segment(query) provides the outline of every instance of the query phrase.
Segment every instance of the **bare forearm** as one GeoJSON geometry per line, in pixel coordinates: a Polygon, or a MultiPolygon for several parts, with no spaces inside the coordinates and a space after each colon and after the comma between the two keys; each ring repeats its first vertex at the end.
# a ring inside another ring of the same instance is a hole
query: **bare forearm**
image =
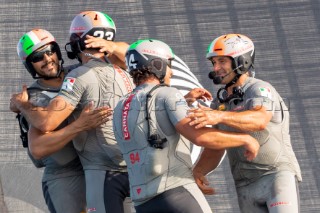
{"type": "Polygon", "coordinates": [[[118,56],[113,56],[108,58],[110,63],[116,65],[125,70],[127,69],[125,62],[117,57],[118,56]]]}
{"type": "Polygon", "coordinates": [[[259,131],[265,129],[267,124],[270,120],[268,115],[266,115],[266,112],[259,111],[253,110],[248,110],[250,111],[238,112],[222,112],[223,114],[221,117],[221,123],[234,128],[237,129],[248,132],[253,131],[259,131]]]}
{"type": "Polygon", "coordinates": [[[44,124],[46,122],[47,114],[48,116],[48,111],[41,107],[36,107],[31,104],[32,103],[27,102],[23,104],[18,106],[18,108],[20,111],[24,116],[28,122],[30,124],[36,128],[41,129],[41,128],[44,124]]]}
{"type": "Polygon", "coordinates": [[[45,133],[41,132],[41,130],[32,127],[29,132],[30,149],[35,158],[41,158],[49,155],[61,149],[75,137],[80,132],[95,128],[108,121],[109,121],[109,117],[112,113],[112,110],[106,107],[102,107],[92,110],[93,102],[92,102],[85,106],[81,113],[79,118],[67,126],[59,130],[54,131],[45,133]]]}
{"type": "Polygon", "coordinates": [[[116,47],[114,48],[113,52],[110,57],[110,62],[117,65],[123,69],[125,69],[127,68],[125,62],[125,55],[127,50],[129,46],[127,43],[123,42],[115,42],[116,47]]]}
{"type": "Polygon", "coordinates": [[[207,148],[220,150],[221,149],[225,149],[247,145],[253,138],[249,135],[242,133],[234,133],[230,132],[222,131],[215,129],[204,127],[206,128],[199,129],[200,133],[198,137],[194,138],[195,143],[200,146],[207,148]]]}
{"type": "Polygon", "coordinates": [[[29,123],[36,128],[42,131],[43,132],[50,132],[55,130],[69,115],[73,112],[74,108],[72,105],[67,103],[63,98],[57,97],[53,99],[47,107],[37,107],[33,106],[30,102],[26,102],[22,104],[18,105],[20,110],[26,118],[29,123]]]}
{"type": "Polygon", "coordinates": [[[39,130],[34,128],[30,129],[28,137],[29,141],[29,148],[31,153],[36,159],[40,159],[44,157],[48,156],[60,150],[74,138],[82,129],[76,127],[75,122],[59,130],[51,132],[45,133],[43,133],[39,130]]]}
{"type": "Polygon", "coordinates": [[[198,172],[204,175],[206,175],[215,169],[219,164],[224,154],[225,150],[216,150],[204,148],[203,152],[202,152],[200,157],[193,169],[196,172],[198,172]]]}
{"type": "Polygon", "coordinates": [[[116,47],[113,54],[117,56],[118,58],[124,62],[125,62],[125,55],[127,50],[129,46],[127,43],[123,42],[116,42],[117,48],[116,47]]]}
{"type": "Polygon", "coordinates": [[[179,122],[176,126],[177,131],[187,138],[189,140],[195,144],[207,148],[214,149],[218,149],[218,150],[246,145],[254,140],[251,136],[243,133],[234,133],[223,131],[218,130],[213,128],[204,127],[199,129],[195,129],[194,127],[189,125],[190,119],[186,118],[179,122]]]}

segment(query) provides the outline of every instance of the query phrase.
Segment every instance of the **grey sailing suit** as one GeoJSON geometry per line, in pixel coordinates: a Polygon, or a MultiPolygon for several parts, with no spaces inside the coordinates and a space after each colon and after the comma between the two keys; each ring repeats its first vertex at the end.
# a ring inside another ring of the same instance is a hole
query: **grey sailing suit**
{"type": "MultiPolygon", "coordinates": [[[[115,139],[112,126],[112,121],[109,121],[95,129],[82,132],[75,137],[73,141],[75,147],[78,153],[85,172],[86,184],[86,192],[88,212],[102,213],[109,212],[123,212],[123,201],[129,194],[129,186],[126,165],[115,139]],[[120,184],[119,189],[117,185],[120,184]]],[[[133,90],[133,84],[128,73],[108,63],[93,59],[75,69],[66,76],[59,95],[76,108],[70,116],[71,120],[78,118],[84,106],[93,100],[95,107],[109,106],[113,109],[121,97],[129,92],[133,90]]]]}
{"type": "MultiPolygon", "coordinates": [[[[260,199],[262,203],[269,203],[268,208],[270,212],[280,206],[287,212],[296,212],[298,204],[297,198],[298,194],[295,181],[288,181],[295,178],[299,181],[302,181],[300,168],[292,148],[289,131],[289,110],[285,104],[284,100],[280,96],[273,86],[266,82],[255,78],[248,77],[241,89],[244,93],[242,101],[238,100],[223,104],[225,106],[219,108],[229,111],[235,111],[239,112],[249,110],[255,107],[263,106],[273,114],[272,118],[265,130],[254,132],[247,132],[252,136],[257,139],[260,145],[260,149],[256,158],[251,161],[247,161],[244,155],[244,147],[230,148],[227,152],[231,169],[237,189],[240,207],[243,212],[254,212],[254,206],[260,206],[256,203],[260,199]],[[278,184],[272,183],[274,187],[269,186],[263,189],[257,189],[269,178],[268,175],[272,175],[271,179],[276,181],[278,176],[282,183],[278,184]],[[277,185],[287,185],[288,190],[281,188],[283,194],[279,199],[275,198],[280,189],[277,185]],[[262,195],[257,196],[250,201],[248,197],[260,190],[262,195]],[[246,191],[246,187],[252,187],[254,183],[256,188],[250,192],[246,191]],[[281,203],[292,203],[289,205],[274,205],[281,203]],[[295,206],[291,210],[288,206],[295,206]],[[281,176],[287,177],[290,174],[287,180],[281,176]]],[[[235,132],[241,131],[219,123],[218,129],[235,132]]],[[[212,107],[218,109],[219,105],[215,102],[212,107]]],[[[263,211],[257,207],[256,211],[263,211]]],[[[280,212],[279,209],[273,212],[280,212]]]]}
{"type": "Polygon", "coordinates": [[[144,84],[137,87],[134,91],[123,98],[118,104],[114,111],[114,127],[115,135],[128,167],[131,197],[134,202],[135,206],[137,212],[211,212],[210,208],[202,193],[195,183],[192,173],[192,166],[190,154],[190,142],[181,136],[175,129],[175,125],[186,116],[188,108],[187,104],[183,96],[176,88],[168,87],[162,87],[158,88],[151,93],[152,96],[148,102],[148,111],[146,108],[146,97],[148,93],[156,84],[144,84]],[[159,145],[163,148],[158,148],[147,141],[150,130],[150,135],[154,134],[158,134],[161,139],[167,140],[159,145]],[[183,193],[184,199],[177,196],[183,193]],[[146,120],[148,114],[149,119],[146,120]]]}
{"type": "MultiPolygon", "coordinates": [[[[83,169],[78,156],[71,142],[65,146],[65,147],[49,156],[37,161],[29,154],[31,159],[37,167],[44,167],[44,171],[42,181],[43,192],[45,200],[50,212],[59,213],[69,212],[72,213],[78,213],[84,210],[86,205],[85,196],[85,185],[83,169]]],[[[55,88],[42,85],[37,79],[28,89],[29,96],[29,100],[34,106],[45,107],[49,104],[50,100],[56,96],[60,88],[55,88]]],[[[62,128],[68,124],[64,121],[57,129],[62,128]]]]}

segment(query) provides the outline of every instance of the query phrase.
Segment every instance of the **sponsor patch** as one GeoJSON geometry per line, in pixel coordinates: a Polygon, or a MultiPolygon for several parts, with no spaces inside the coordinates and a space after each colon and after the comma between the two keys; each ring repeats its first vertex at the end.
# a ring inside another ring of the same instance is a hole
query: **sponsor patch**
{"type": "Polygon", "coordinates": [[[68,91],[72,91],[73,87],[74,84],[76,79],[71,77],[66,77],[64,80],[64,81],[61,88],[64,90],[68,91]]]}
{"type": "Polygon", "coordinates": [[[130,108],[131,102],[134,96],[134,94],[130,94],[130,95],[125,101],[123,106],[122,115],[122,131],[124,139],[125,140],[129,140],[130,138],[130,134],[128,126],[128,115],[130,108]]]}
{"type": "Polygon", "coordinates": [[[270,88],[263,88],[261,87],[259,88],[261,96],[268,97],[266,98],[272,99],[272,94],[270,88]]]}
{"type": "Polygon", "coordinates": [[[92,207],[94,208],[88,208],[87,211],[90,212],[96,212],[96,208],[92,207]]]}
{"type": "Polygon", "coordinates": [[[274,207],[281,206],[286,205],[284,206],[292,205],[291,202],[281,201],[273,203],[272,204],[271,202],[270,207],[274,207]]]}

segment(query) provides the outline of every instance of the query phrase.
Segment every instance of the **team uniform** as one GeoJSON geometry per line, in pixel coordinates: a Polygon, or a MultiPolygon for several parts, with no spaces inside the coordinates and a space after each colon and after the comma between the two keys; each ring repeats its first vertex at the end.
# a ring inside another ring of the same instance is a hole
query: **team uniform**
{"type": "MultiPolygon", "coordinates": [[[[40,160],[35,160],[28,151],[29,155],[35,166],[39,168],[44,167],[44,171],[42,181],[43,194],[47,205],[51,213],[78,213],[84,210],[86,205],[85,194],[85,183],[83,169],[78,156],[74,148],[72,143],[68,143],[65,147],[51,155],[40,160]]],[[[42,85],[41,85],[39,81],[35,81],[28,89],[29,96],[29,100],[34,106],[45,107],[49,104],[50,100],[58,94],[60,88],[54,88],[42,85]]],[[[65,121],[57,129],[61,128],[67,125],[65,121]]]]}
{"type": "MultiPolygon", "coordinates": [[[[108,212],[112,213],[117,212],[123,212],[123,200],[129,196],[129,185],[126,165],[119,148],[115,140],[112,125],[112,121],[109,121],[99,127],[91,130],[82,132],[74,138],[73,143],[78,153],[85,172],[86,184],[86,192],[88,212],[108,212]]],[[[133,85],[128,73],[115,66],[109,64],[92,58],[88,63],[82,65],[75,69],[67,75],[60,91],[59,95],[76,108],[69,118],[73,120],[78,118],[83,107],[90,101],[94,101],[94,107],[109,106],[113,109],[122,96],[132,91],[133,85]]]]}
{"type": "MultiPolygon", "coordinates": [[[[242,212],[298,212],[299,200],[297,181],[302,181],[300,168],[292,148],[289,133],[289,112],[287,107],[282,99],[275,89],[268,83],[258,79],[248,77],[241,89],[244,93],[242,100],[236,99],[227,103],[220,105],[216,101],[211,107],[215,109],[240,112],[252,109],[253,107],[262,106],[273,113],[273,117],[265,130],[256,132],[249,132],[250,135],[257,139],[260,145],[260,149],[256,158],[251,161],[247,161],[244,155],[244,148],[240,147],[228,149],[228,156],[231,169],[237,189],[239,204],[242,212]]],[[[237,132],[241,131],[219,123],[218,128],[222,130],[237,132]]]]}
{"type": "Polygon", "coordinates": [[[148,213],[184,212],[188,213],[201,212],[211,212],[210,206],[196,184],[192,174],[192,164],[190,154],[190,142],[184,139],[175,129],[175,125],[186,116],[188,108],[187,104],[183,96],[176,88],[170,87],[161,87],[152,91],[147,108],[146,107],[147,95],[156,84],[144,84],[139,86],[131,93],[125,96],[118,104],[114,111],[113,123],[116,138],[127,164],[130,181],[130,193],[136,209],[137,213],[148,213]],[[164,138],[168,140],[160,145],[163,148],[156,148],[147,141],[149,131],[152,134],[158,133],[162,142],[164,138]]]}

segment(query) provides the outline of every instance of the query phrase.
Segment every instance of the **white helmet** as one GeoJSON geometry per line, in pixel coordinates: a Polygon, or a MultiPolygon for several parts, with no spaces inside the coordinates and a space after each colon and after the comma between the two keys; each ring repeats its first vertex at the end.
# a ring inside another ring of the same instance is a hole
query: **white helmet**
{"type": "Polygon", "coordinates": [[[138,70],[142,71],[147,70],[152,73],[161,81],[163,80],[166,74],[166,69],[167,65],[171,66],[171,62],[174,58],[174,54],[171,48],[165,43],[161,41],[153,39],[146,39],[144,40],[139,40],[131,44],[128,49],[126,55],[126,63],[130,73],[133,71],[138,70]]]}
{"type": "Polygon", "coordinates": [[[228,35],[223,35],[213,40],[210,44],[207,50],[206,58],[210,60],[215,56],[230,56],[233,60],[233,68],[238,74],[242,74],[247,72],[253,67],[255,55],[255,51],[253,42],[247,36],[239,34],[226,34],[228,35]]]}
{"type": "MultiPolygon", "coordinates": [[[[54,52],[56,53],[58,58],[61,63],[63,63],[61,52],[59,46],[56,41],[54,37],[51,33],[46,30],[42,29],[34,29],[24,34],[20,39],[17,45],[17,52],[20,59],[26,68],[33,78],[41,78],[34,68],[32,64],[31,65],[30,57],[32,57],[36,51],[38,49],[46,45],[51,44],[54,52]]],[[[62,68],[61,66],[58,75],[59,76],[62,68]]]]}
{"type": "Polygon", "coordinates": [[[70,43],[67,43],[65,48],[69,58],[72,59],[76,58],[78,53],[79,53],[85,49],[85,43],[86,35],[90,35],[95,37],[99,37],[104,39],[113,41],[115,39],[116,27],[114,22],[111,17],[104,13],[96,11],[84,11],[77,15],[76,15],[71,24],[69,32],[70,34],[70,43]],[[71,51],[68,47],[69,44],[71,47],[71,51]]]}

